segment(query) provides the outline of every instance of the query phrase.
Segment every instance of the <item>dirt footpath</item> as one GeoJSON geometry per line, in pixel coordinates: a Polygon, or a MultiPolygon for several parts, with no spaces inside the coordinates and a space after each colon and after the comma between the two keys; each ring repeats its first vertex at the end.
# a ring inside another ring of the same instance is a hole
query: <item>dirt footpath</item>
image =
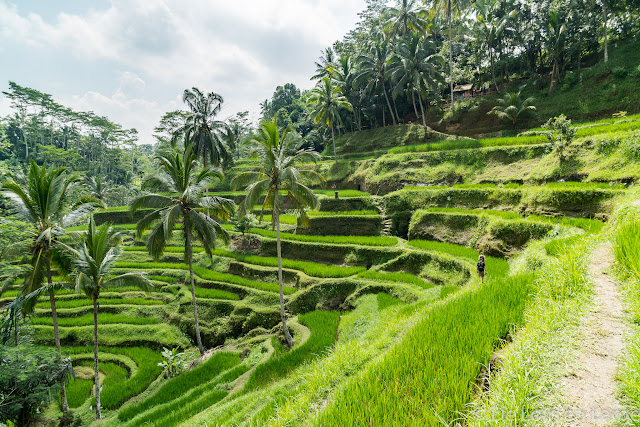
{"type": "Polygon", "coordinates": [[[580,355],[577,363],[569,368],[572,375],[563,379],[564,393],[567,398],[567,404],[565,408],[565,426],[601,426],[610,424],[620,417],[623,408],[616,398],[616,383],[615,378],[628,329],[625,321],[621,295],[616,282],[608,275],[608,270],[614,258],[610,245],[606,243],[598,246],[591,255],[592,278],[594,289],[594,305],[591,311],[586,317],[581,332],[580,341],[580,355]]]}

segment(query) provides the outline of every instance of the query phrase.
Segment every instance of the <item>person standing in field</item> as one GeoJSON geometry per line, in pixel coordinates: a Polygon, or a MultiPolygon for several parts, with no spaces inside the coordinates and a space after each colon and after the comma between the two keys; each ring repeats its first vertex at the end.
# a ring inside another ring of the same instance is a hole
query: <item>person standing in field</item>
{"type": "Polygon", "coordinates": [[[481,253],[478,260],[477,265],[477,271],[480,282],[483,283],[484,278],[486,271],[485,258],[484,254],[481,253]]]}

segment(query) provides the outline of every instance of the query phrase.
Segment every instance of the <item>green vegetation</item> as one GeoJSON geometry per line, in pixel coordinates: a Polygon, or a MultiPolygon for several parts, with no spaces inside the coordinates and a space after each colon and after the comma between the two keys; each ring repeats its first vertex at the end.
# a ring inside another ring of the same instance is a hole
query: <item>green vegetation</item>
{"type": "Polygon", "coordinates": [[[167,381],[160,389],[149,398],[139,403],[130,406],[118,412],[118,419],[125,421],[129,420],[137,415],[157,405],[177,399],[190,390],[212,379],[224,371],[238,364],[240,360],[237,354],[225,352],[218,352],[201,365],[167,381]]]}
{"type": "MultiPolygon", "coordinates": [[[[141,325],[146,324],[155,324],[160,323],[160,319],[154,318],[134,317],[117,314],[103,313],[98,314],[98,322],[101,324],[137,324],[141,325]]],[[[64,317],[58,319],[59,325],[64,327],[71,326],[85,326],[93,324],[93,314],[88,314],[77,317],[64,317]]],[[[52,319],[48,317],[36,317],[31,320],[34,325],[52,325],[52,319]]]]}
{"type": "Polygon", "coordinates": [[[401,344],[390,351],[378,362],[360,374],[337,393],[336,397],[319,416],[317,425],[385,425],[392,424],[409,425],[413,419],[421,419],[428,425],[438,425],[440,418],[450,423],[464,407],[471,397],[469,384],[478,376],[482,364],[486,364],[500,338],[506,337],[513,322],[519,323],[530,289],[531,276],[520,276],[488,281],[484,285],[474,288],[427,310],[421,321],[410,331],[401,344]],[[428,407],[425,406],[421,396],[432,396],[428,407]]]}
{"type": "MultiPolygon", "coordinates": [[[[281,239],[286,240],[309,242],[317,242],[333,244],[347,244],[371,246],[393,246],[397,244],[397,238],[386,236],[340,236],[328,235],[324,236],[310,235],[301,235],[286,233],[281,233],[281,239]]],[[[251,233],[270,238],[276,238],[276,232],[270,230],[258,229],[250,229],[251,233]]]]}
{"type": "Polygon", "coordinates": [[[449,141],[436,143],[422,144],[411,146],[396,147],[389,150],[389,153],[393,154],[417,152],[423,152],[449,150],[472,149],[487,147],[492,147],[518,145],[539,144],[547,142],[546,136],[524,136],[522,137],[514,137],[492,138],[473,140],[469,140],[449,141]]]}
{"type": "Polygon", "coordinates": [[[412,274],[399,272],[386,272],[368,271],[364,271],[360,273],[357,276],[367,279],[390,282],[398,282],[411,284],[416,285],[422,288],[427,289],[434,286],[430,284],[412,274]]]}
{"type": "Polygon", "coordinates": [[[311,312],[299,316],[300,323],[308,327],[311,331],[311,336],[305,343],[262,364],[258,365],[249,378],[245,387],[247,391],[262,387],[284,376],[303,363],[317,357],[327,350],[335,341],[339,318],[339,313],[322,311],[323,312],[311,312]]]}

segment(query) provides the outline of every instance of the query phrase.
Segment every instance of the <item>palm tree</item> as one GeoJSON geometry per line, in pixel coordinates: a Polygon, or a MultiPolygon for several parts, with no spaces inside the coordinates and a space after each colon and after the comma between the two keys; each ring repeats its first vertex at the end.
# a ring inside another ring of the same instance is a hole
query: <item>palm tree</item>
{"type": "Polygon", "coordinates": [[[498,16],[496,13],[500,7],[500,2],[496,0],[478,0],[472,5],[476,11],[476,17],[477,23],[476,27],[477,31],[486,44],[489,52],[492,76],[492,82],[499,93],[495,77],[495,69],[494,46],[496,41],[502,34],[509,20],[516,12],[515,10],[510,14],[503,16],[498,16]]]}
{"type": "Polygon", "coordinates": [[[321,79],[325,77],[331,77],[334,66],[335,57],[333,49],[331,47],[327,47],[324,51],[318,62],[315,62],[316,68],[316,74],[310,78],[312,80],[321,79]]]}
{"type": "Polygon", "coordinates": [[[436,86],[435,80],[441,79],[437,65],[443,65],[444,61],[439,55],[431,54],[435,50],[427,40],[422,40],[421,35],[415,35],[403,41],[397,46],[392,64],[389,70],[394,81],[396,82],[394,90],[394,96],[398,95],[406,89],[410,93],[416,118],[419,117],[418,111],[416,105],[416,93],[419,103],[423,124],[426,128],[425,112],[422,101],[422,88],[432,88],[436,86]]]}
{"type": "Polygon", "coordinates": [[[112,277],[112,270],[122,251],[119,247],[123,234],[116,232],[108,223],[97,229],[92,215],[90,216],[88,233],[83,233],[81,245],[77,251],[73,251],[76,261],[76,292],[84,292],[93,302],[94,332],[94,359],[96,414],[96,419],[101,419],[98,348],[98,299],[102,291],[107,291],[117,287],[132,286],[148,291],[152,288],[151,282],[139,273],[126,273],[112,277]]]}
{"type": "Polygon", "coordinates": [[[499,118],[508,121],[512,123],[514,130],[517,130],[517,121],[526,115],[536,110],[536,107],[532,105],[535,99],[531,97],[523,100],[520,91],[516,93],[506,93],[503,98],[497,101],[499,105],[495,106],[487,113],[495,115],[499,118]]]}
{"type": "Polygon", "coordinates": [[[388,76],[388,72],[387,68],[390,55],[389,44],[386,42],[383,34],[379,34],[373,37],[373,42],[370,46],[367,54],[359,56],[357,60],[359,71],[356,77],[356,84],[364,88],[365,93],[372,97],[373,95],[381,93],[383,94],[394,125],[396,124],[396,115],[392,107],[387,93],[386,86],[388,76]]]}
{"type": "Polygon", "coordinates": [[[467,5],[466,0],[435,0],[433,5],[441,10],[445,9],[448,26],[449,50],[449,61],[450,83],[451,109],[453,112],[454,108],[454,102],[453,87],[454,83],[453,74],[453,39],[452,18],[453,12],[461,13],[467,5]]]}
{"type": "MultiPolygon", "coordinates": [[[[3,194],[11,200],[19,217],[32,224],[34,228],[31,249],[31,268],[24,281],[22,294],[31,296],[25,304],[25,310],[32,310],[38,295],[49,293],[49,297],[53,322],[54,340],[59,360],[62,360],[55,295],[58,286],[53,283],[51,269],[52,253],[59,248],[59,237],[65,233],[64,227],[73,225],[90,211],[92,205],[82,204],[67,212],[66,205],[70,187],[80,180],[75,177],[65,175],[66,168],[61,167],[47,170],[45,166],[39,167],[34,160],[31,160],[29,172],[24,183],[13,174],[2,187],[3,194]],[[43,284],[46,277],[47,285],[43,284]]],[[[65,380],[61,384],[61,401],[62,409],[65,414],[69,411],[66,395],[65,380]]]]}
{"type": "Polygon", "coordinates": [[[336,83],[352,106],[357,129],[361,129],[361,110],[359,101],[360,97],[359,93],[355,88],[356,69],[351,56],[345,54],[339,58],[336,66],[333,71],[333,77],[336,83]]]}
{"type": "Polygon", "coordinates": [[[157,192],[140,195],[131,202],[130,209],[132,214],[142,208],[154,209],[137,223],[137,235],[142,236],[143,232],[152,227],[146,246],[150,254],[156,259],[161,256],[179,220],[183,222],[184,256],[185,261],[189,266],[191,291],[195,325],[196,340],[200,353],[204,353],[199,326],[195,293],[193,266],[193,246],[192,242],[194,237],[200,241],[208,255],[212,257],[212,250],[215,246],[217,237],[226,243],[229,239],[228,234],[215,219],[203,213],[202,210],[210,210],[213,217],[223,219],[229,218],[233,210],[233,204],[230,200],[214,196],[203,196],[204,191],[214,179],[222,179],[222,174],[218,168],[210,167],[198,168],[198,163],[192,144],[187,144],[183,153],[172,151],[160,152],[156,157],[161,173],[145,180],[141,188],[157,192]]]}
{"type": "Polygon", "coordinates": [[[566,19],[560,16],[560,12],[553,10],[550,13],[548,27],[548,50],[553,56],[553,67],[551,73],[550,85],[548,91],[549,97],[552,93],[560,73],[559,66],[560,53],[564,50],[565,33],[566,27],[566,19]]]}
{"type": "Polygon", "coordinates": [[[304,208],[316,206],[317,198],[311,189],[301,183],[300,179],[305,178],[313,182],[324,182],[324,178],[312,170],[300,170],[294,165],[298,161],[311,160],[315,162],[318,156],[316,152],[309,150],[300,150],[300,146],[290,126],[280,134],[275,119],[271,122],[263,122],[256,137],[252,139],[260,160],[260,170],[242,173],[235,177],[231,184],[234,189],[246,186],[246,194],[245,198],[238,207],[238,218],[244,217],[258,201],[261,195],[265,194],[262,210],[270,209],[272,213],[272,218],[276,228],[280,309],[281,318],[283,329],[288,345],[292,348],[294,342],[287,327],[284,306],[280,228],[280,217],[283,199],[278,192],[284,191],[293,208],[300,214],[300,223],[304,225],[308,224],[308,218],[304,208]]]}
{"type": "Polygon", "coordinates": [[[397,0],[397,7],[391,8],[389,11],[392,17],[387,20],[387,28],[392,36],[397,36],[404,37],[408,31],[414,29],[419,33],[423,31],[425,24],[424,20],[420,15],[420,10],[416,8],[416,0],[397,0]]]}
{"type": "Polygon", "coordinates": [[[184,136],[185,140],[185,146],[191,142],[196,156],[203,159],[205,169],[209,161],[214,166],[219,167],[229,156],[228,152],[220,136],[220,132],[226,128],[224,122],[215,120],[215,118],[220,111],[224,101],[221,95],[212,92],[205,95],[197,88],[193,87],[192,90],[186,89],[183,94],[183,101],[188,105],[189,109],[184,125],[179,128],[174,134],[174,140],[184,136]]]}
{"type": "Polygon", "coordinates": [[[342,93],[341,89],[335,85],[330,77],[324,77],[320,83],[310,93],[307,103],[313,105],[312,115],[316,124],[321,122],[331,129],[334,156],[335,162],[337,159],[334,132],[334,126],[336,122],[341,124],[341,120],[339,112],[340,108],[344,108],[351,111],[352,107],[350,103],[342,93]]]}

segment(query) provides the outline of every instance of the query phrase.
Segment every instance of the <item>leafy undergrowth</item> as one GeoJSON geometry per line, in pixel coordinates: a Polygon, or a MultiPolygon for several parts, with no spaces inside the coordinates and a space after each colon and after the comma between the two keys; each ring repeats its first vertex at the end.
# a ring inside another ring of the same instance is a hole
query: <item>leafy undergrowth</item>
{"type": "MultiPolygon", "coordinates": [[[[311,235],[300,235],[288,233],[281,233],[281,240],[288,240],[308,242],[316,242],[334,244],[348,244],[370,246],[393,246],[397,244],[397,238],[386,236],[333,236],[329,235],[325,236],[311,235]]],[[[259,229],[254,228],[250,230],[251,233],[270,238],[276,238],[276,232],[271,230],[259,229]]]]}

